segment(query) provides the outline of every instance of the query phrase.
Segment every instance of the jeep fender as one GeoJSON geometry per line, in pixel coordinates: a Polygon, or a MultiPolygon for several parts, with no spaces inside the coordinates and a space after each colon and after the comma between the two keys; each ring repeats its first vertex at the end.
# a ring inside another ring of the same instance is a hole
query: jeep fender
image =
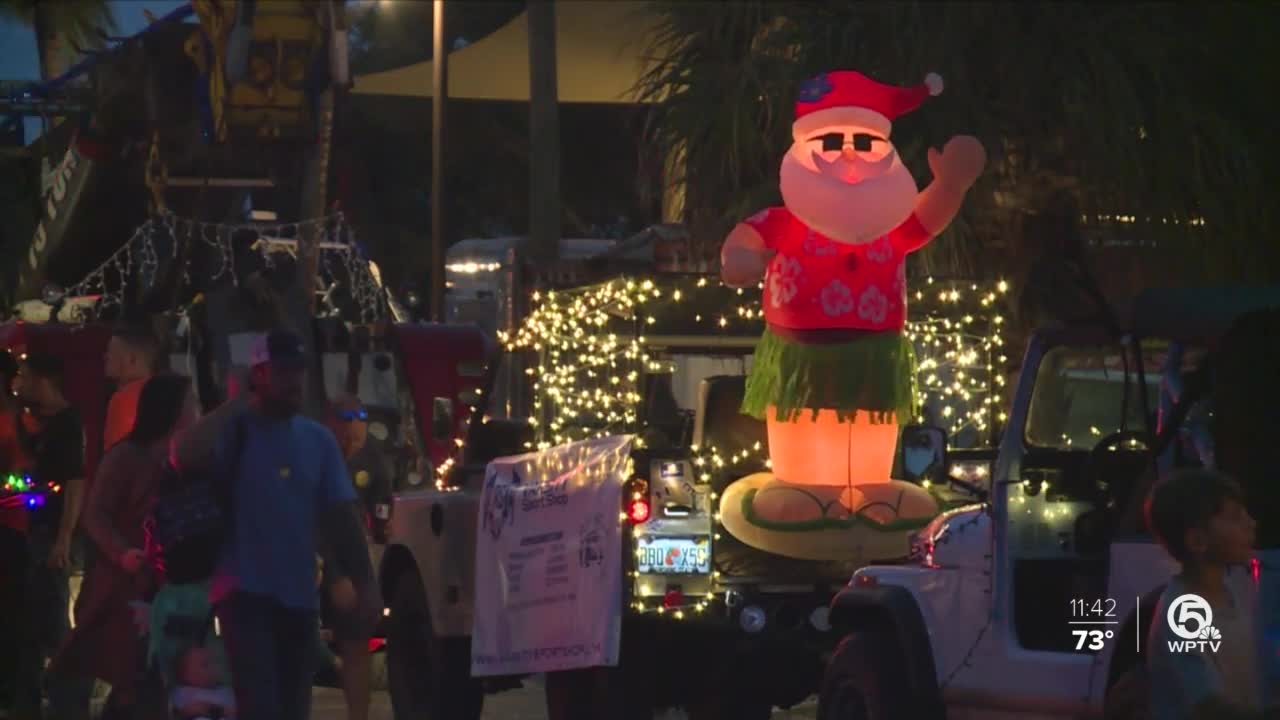
{"type": "Polygon", "coordinates": [[[395,594],[393,589],[405,568],[417,569],[422,585],[434,632],[441,637],[465,637],[471,635],[473,619],[474,570],[479,494],[467,491],[443,492],[430,489],[397,496],[394,501],[387,546],[379,575],[380,585],[389,600],[395,594]]]}
{"type": "Polygon", "coordinates": [[[908,589],[892,585],[846,587],[833,598],[830,616],[830,624],[839,636],[864,630],[890,630],[899,638],[908,666],[908,683],[914,695],[921,699],[921,707],[931,709],[926,718],[945,718],[945,710],[938,684],[933,652],[924,620],[918,605],[908,589]]]}

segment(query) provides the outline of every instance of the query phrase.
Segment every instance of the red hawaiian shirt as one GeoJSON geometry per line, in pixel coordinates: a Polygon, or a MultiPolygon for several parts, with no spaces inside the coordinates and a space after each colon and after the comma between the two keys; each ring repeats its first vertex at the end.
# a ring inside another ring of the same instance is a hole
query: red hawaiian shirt
{"type": "Polygon", "coordinates": [[[870,243],[854,245],[833,241],[809,228],[784,207],[773,207],[761,211],[743,222],[761,234],[766,248],[778,251],[766,270],[763,297],[765,319],[769,325],[800,330],[823,329],[902,330],[906,317],[906,294],[905,257],[928,242],[932,236],[921,224],[914,214],[888,234],[870,243]]]}

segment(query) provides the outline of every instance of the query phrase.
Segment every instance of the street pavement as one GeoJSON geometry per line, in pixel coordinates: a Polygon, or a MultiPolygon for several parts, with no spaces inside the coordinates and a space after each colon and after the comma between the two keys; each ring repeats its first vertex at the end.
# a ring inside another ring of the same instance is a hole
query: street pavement
{"type": "MultiPolygon", "coordinates": [[[[526,682],[526,687],[486,697],[482,720],[546,720],[546,716],[543,689],[536,678],[526,682]]],[[[312,720],[346,720],[345,704],[340,691],[336,689],[316,687],[313,692],[312,720]]],[[[817,717],[816,702],[810,701],[787,711],[776,710],[772,716],[773,720],[811,720],[817,717]]],[[[369,720],[393,720],[389,696],[385,691],[375,691],[373,698],[369,720]]],[[[105,687],[100,687],[95,698],[91,714],[95,718],[100,715],[106,694],[105,687]]],[[[674,711],[665,714],[654,720],[685,720],[684,712],[674,711]]]]}
{"type": "MultiPolygon", "coordinates": [[[[529,682],[525,688],[487,696],[482,720],[546,720],[546,715],[542,687],[529,682]]],[[[346,720],[345,707],[340,690],[317,688],[313,695],[313,705],[312,720],[346,720]]],[[[816,718],[816,703],[810,702],[787,711],[774,711],[773,720],[808,720],[816,718]]],[[[369,720],[392,720],[392,716],[389,698],[385,692],[376,692],[369,720]]],[[[684,714],[680,712],[673,712],[662,716],[660,720],[683,720],[684,714]]]]}
{"type": "MultiPolygon", "coordinates": [[[[485,701],[483,720],[546,720],[544,695],[540,676],[525,681],[525,687],[488,696],[485,701]]],[[[345,706],[340,690],[316,687],[313,693],[312,720],[346,720],[345,706]]],[[[772,716],[773,720],[811,720],[816,718],[816,701],[810,701],[786,711],[776,709],[772,716]]],[[[375,691],[369,720],[393,720],[389,697],[385,691],[375,691]]],[[[106,695],[106,687],[100,683],[95,692],[92,714],[96,717],[100,712],[106,695]]],[[[376,656],[374,664],[374,685],[385,687],[385,667],[376,656]]],[[[654,720],[685,720],[684,712],[674,711],[654,720]]],[[[78,578],[74,578],[72,587],[73,597],[78,590],[78,578]]]]}

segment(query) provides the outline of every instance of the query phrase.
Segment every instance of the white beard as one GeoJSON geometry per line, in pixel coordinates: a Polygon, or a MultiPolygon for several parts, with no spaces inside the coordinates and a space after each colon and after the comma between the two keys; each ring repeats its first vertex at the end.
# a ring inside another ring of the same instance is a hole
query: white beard
{"type": "Polygon", "coordinates": [[[780,172],[780,187],[784,204],[791,213],[813,230],[837,242],[856,245],[869,243],[887,234],[909,218],[916,201],[918,189],[911,174],[900,162],[896,162],[884,174],[855,183],[847,183],[805,167],[788,152],[783,159],[780,172]]]}

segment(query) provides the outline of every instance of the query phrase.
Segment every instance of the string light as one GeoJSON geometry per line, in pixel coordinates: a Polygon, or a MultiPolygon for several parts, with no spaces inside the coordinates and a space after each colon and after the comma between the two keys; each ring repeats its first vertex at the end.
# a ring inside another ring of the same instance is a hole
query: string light
{"type": "MultiPolygon", "coordinates": [[[[508,350],[536,355],[536,363],[523,370],[533,385],[533,415],[527,420],[535,429],[535,440],[527,444],[530,449],[543,449],[583,439],[640,430],[643,374],[663,371],[659,350],[653,350],[646,333],[691,334],[713,338],[757,338],[764,328],[758,296],[702,276],[673,276],[656,279],[624,278],[573,290],[533,293],[533,311],[514,334],[499,334],[508,350]]],[[[915,292],[905,333],[917,349],[919,404],[930,416],[926,419],[955,435],[970,429],[984,435],[1006,417],[999,410],[1004,381],[1003,305],[1010,286],[1003,279],[987,289],[972,283],[927,278],[915,292]]]]}
{"type": "Polygon", "coordinates": [[[62,489],[58,483],[54,482],[41,483],[34,481],[29,475],[12,473],[4,477],[0,483],[0,508],[24,507],[31,509],[42,507],[47,496],[60,493],[62,489]]]}
{"type": "MultiPolygon", "coordinates": [[[[381,285],[341,214],[293,223],[249,224],[208,223],[179,217],[167,213],[150,219],[136,229],[128,241],[78,283],[66,289],[67,298],[97,296],[99,300],[90,307],[75,306],[77,323],[99,319],[107,309],[123,307],[133,277],[148,287],[155,286],[162,264],[182,258],[181,248],[191,249],[187,257],[209,252],[215,257],[210,272],[199,285],[216,283],[226,277],[234,284],[238,283],[236,264],[246,251],[255,254],[268,269],[274,267],[278,255],[285,254],[296,257],[299,239],[308,237],[318,243],[320,280],[326,290],[322,300],[332,314],[338,313],[332,302],[332,291],[341,283],[349,294],[362,324],[370,324],[382,319],[385,307],[381,285]]],[[[183,282],[191,283],[190,263],[183,270],[183,282]]]]}
{"type": "MultiPolygon", "coordinates": [[[[644,374],[666,372],[659,334],[705,336],[710,347],[719,339],[744,339],[737,353],[745,355],[764,327],[758,292],[728,287],[708,276],[664,276],[656,278],[623,278],[582,288],[534,293],[532,312],[514,334],[499,333],[508,351],[526,353],[536,359],[524,372],[533,387],[533,413],[528,419],[536,434],[526,447],[540,450],[584,439],[641,431],[644,374]]],[[[1010,286],[1003,279],[986,288],[973,283],[928,278],[917,284],[905,332],[917,351],[920,407],[930,409],[932,423],[945,427],[952,436],[966,430],[987,433],[1007,418],[999,409],[1003,383],[1005,317],[1001,314],[1010,286]]],[[[756,441],[751,447],[719,448],[708,445],[690,448],[697,484],[712,485],[717,474],[733,469],[750,472],[771,468],[765,444],[756,441]]],[[[694,599],[680,608],[665,608],[665,598],[646,591],[644,575],[630,571],[634,611],[679,619],[708,610],[716,600],[713,594],[694,599]]],[[[712,542],[723,536],[716,516],[712,542]]],[[[711,491],[709,499],[714,506],[719,496],[711,491]]]]}
{"type": "Polygon", "coordinates": [[[1131,215],[1116,215],[1100,214],[1094,216],[1082,215],[1081,220],[1086,223],[1092,222],[1126,224],[1133,224],[1141,222],[1153,224],[1158,223],[1166,225],[1184,225],[1200,227],[1207,225],[1204,218],[1190,218],[1184,219],[1164,217],[1160,218],[1147,217],[1143,218],[1131,215]]]}
{"type": "Polygon", "coordinates": [[[451,263],[446,266],[447,271],[461,274],[472,275],[491,272],[495,272],[501,268],[501,264],[494,262],[483,262],[468,261],[464,262],[451,263]]]}

